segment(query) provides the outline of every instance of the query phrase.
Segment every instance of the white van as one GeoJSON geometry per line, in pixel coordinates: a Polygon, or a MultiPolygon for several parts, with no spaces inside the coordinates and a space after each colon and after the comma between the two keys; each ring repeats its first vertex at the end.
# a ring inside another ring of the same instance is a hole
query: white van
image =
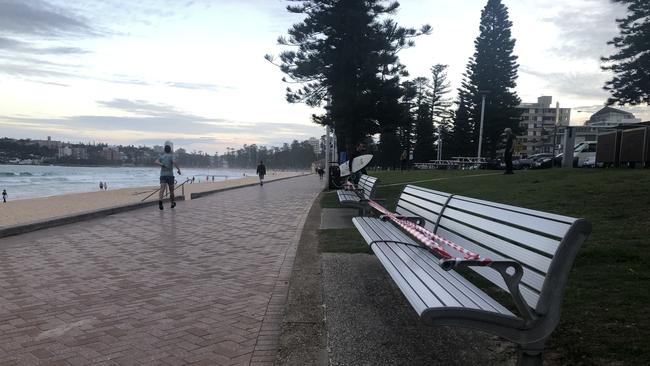
{"type": "Polygon", "coordinates": [[[574,152],[574,166],[581,167],[595,167],[596,157],[596,153],[597,141],[585,141],[579,143],[575,145],[574,152]]]}

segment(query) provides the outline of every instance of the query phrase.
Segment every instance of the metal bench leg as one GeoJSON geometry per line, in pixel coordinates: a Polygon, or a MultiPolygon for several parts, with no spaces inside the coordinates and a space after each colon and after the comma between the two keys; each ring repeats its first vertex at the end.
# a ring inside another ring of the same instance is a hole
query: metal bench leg
{"type": "Polygon", "coordinates": [[[543,359],[544,341],[539,342],[519,345],[518,350],[518,355],[517,366],[543,366],[543,359]]]}

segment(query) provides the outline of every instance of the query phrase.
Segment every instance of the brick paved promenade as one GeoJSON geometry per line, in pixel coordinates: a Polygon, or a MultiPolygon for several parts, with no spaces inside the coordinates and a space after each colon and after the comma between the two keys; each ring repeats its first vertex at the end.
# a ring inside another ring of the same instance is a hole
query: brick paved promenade
{"type": "Polygon", "coordinates": [[[0,365],[249,365],[271,365],[275,359],[280,323],[300,225],[320,188],[319,179],[313,175],[255,187],[238,189],[179,204],[175,210],[149,208],[0,240],[0,365]]]}

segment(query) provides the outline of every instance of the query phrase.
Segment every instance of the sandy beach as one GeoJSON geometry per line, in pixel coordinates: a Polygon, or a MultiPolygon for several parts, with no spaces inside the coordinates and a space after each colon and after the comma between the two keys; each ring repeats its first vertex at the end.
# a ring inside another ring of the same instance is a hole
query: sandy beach
{"type": "MultiPolygon", "coordinates": [[[[139,203],[159,186],[151,186],[92,192],[67,194],[63,195],[12,201],[5,203],[0,203],[0,229],[37,222],[78,214],[101,210],[114,207],[125,206],[139,203]]],[[[184,195],[188,201],[192,193],[199,193],[251,184],[259,181],[256,176],[250,176],[238,179],[231,179],[223,181],[185,184],[182,190],[178,188],[177,195],[184,195]]],[[[274,180],[306,174],[302,172],[272,172],[264,178],[267,183],[274,180]]],[[[145,201],[158,201],[158,193],[150,197],[145,201]]]]}

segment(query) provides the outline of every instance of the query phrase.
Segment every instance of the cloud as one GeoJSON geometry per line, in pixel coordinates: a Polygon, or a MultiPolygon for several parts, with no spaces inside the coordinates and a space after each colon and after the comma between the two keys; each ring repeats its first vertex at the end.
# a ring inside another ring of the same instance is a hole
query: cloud
{"type": "Polygon", "coordinates": [[[0,36],[0,50],[32,54],[44,55],[49,54],[60,55],[81,54],[88,53],[88,51],[77,47],[66,47],[62,46],[56,47],[35,47],[32,43],[4,37],[0,36]]]}
{"type": "Polygon", "coordinates": [[[123,111],[132,114],[144,116],[173,117],[183,120],[193,119],[200,120],[205,120],[204,118],[185,113],[176,109],[175,107],[164,104],[158,104],[141,100],[118,99],[120,98],[109,101],[102,101],[96,102],[101,106],[112,109],[123,111]]]}
{"type": "Polygon", "coordinates": [[[49,80],[41,80],[37,78],[78,78],[82,74],[77,70],[64,70],[78,65],[54,64],[50,59],[60,56],[77,56],[89,53],[89,50],[69,44],[86,38],[102,36],[108,33],[90,25],[87,19],[65,7],[41,0],[0,0],[0,60],[4,63],[0,73],[19,77],[32,82],[44,83],[52,85],[64,84],[60,82],[53,82],[49,80]],[[41,59],[37,56],[48,56],[48,60],[41,59]]]}
{"type": "Polygon", "coordinates": [[[235,89],[234,87],[228,86],[222,86],[214,84],[195,83],[179,82],[168,82],[164,84],[170,87],[186,89],[195,90],[199,90],[218,91],[224,89],[235,89]]]}
{"type": "Polygon", "coordinates": [[[608,76],[605,72],[585,72],[581,73],[569,72],[546,72],[534,70],[524,66],[520,66],[519,72],[535,76],[545,83],[545,88],[555,90],[559,95],[575,97],[583,99],[600,100],[606,101],[608,93],[601,88],[608,76]]]}
{"type": "Polygon", "coordinates": [[[63,37],[79,37],[96,36],[101,33],[89,26],[84,18],[71,12],[65,8],[56,6],[41,0],[0,0],[0,31],[6,33],[50,38],[63,37]]]}
{"type": "Polygon", "coordinates": [[[100,130],[105,142],[115,141],[118,135],[121,142],[131,144],[140,144],[144,143],[159,144],[161,138],[173,138],[177,145],[201,146],[212,145],[234,146],[255,143],[259,145],[277,146],[295,139],[301,141],[322,135],[322,128],[318,126],[288,123],[252,122],[202,117],[184,113],[171,106],[141,101],[131,101],[124,99],[118,99],[101,104],[105,107],[127,112],[135,116],[84,115],[59,118],[42,118],[7,116],[0,115],[0,125],[15,130],[36,130],[52,134],[48,131],[61,132],[69,134],[79,131],[96,136],[100,130]]]}
{"type": "Polygon", "coordinates": [[[557,15],[549,18],[542,19],[542,21],[550,23],[557,27],[560,33],[558,46],[550,49],[550,51],[561,57],[572,59],[597,59],[610,53],[612,49],[606,44],[618,33],[615,19],[625,16],[626,11],[624,7],[607,0],[582,0],[568,4],[564,4],[557,15]]]}
{"type": "MultiPolygon", "coordinates": [[[[173,141],[175,145],[179,146],[183,146],[203,144],[213,144],[219,141],[217,138],[211,137],[200,137],[198,138],[177,138],[173,141]]],[[[160,139],[140,139],[136,141],[135,140],[135,144],[150,145],[160,145],[161,143],[160,139]]]]}
{"type": "Polygon", "coordinates": [[[36,63],[24,63],[20,64],[16,63],[6,63],[0,69],[0,74],[5,74],[22,77],[33,77],[56,78],[76,78],[80,76],[72,72],[73,71],[58,70],[54,68],[42,67],[35,67],[36,63]]]}
{"type": "Polygon", "coordinates": [[[23,79],[23,80],[30,82],[42,84],[47,85],[62,87],[70,87],[70,85],[62,83],[54,82],[50,82],[41,80],[29,79],[23,79]]]}

